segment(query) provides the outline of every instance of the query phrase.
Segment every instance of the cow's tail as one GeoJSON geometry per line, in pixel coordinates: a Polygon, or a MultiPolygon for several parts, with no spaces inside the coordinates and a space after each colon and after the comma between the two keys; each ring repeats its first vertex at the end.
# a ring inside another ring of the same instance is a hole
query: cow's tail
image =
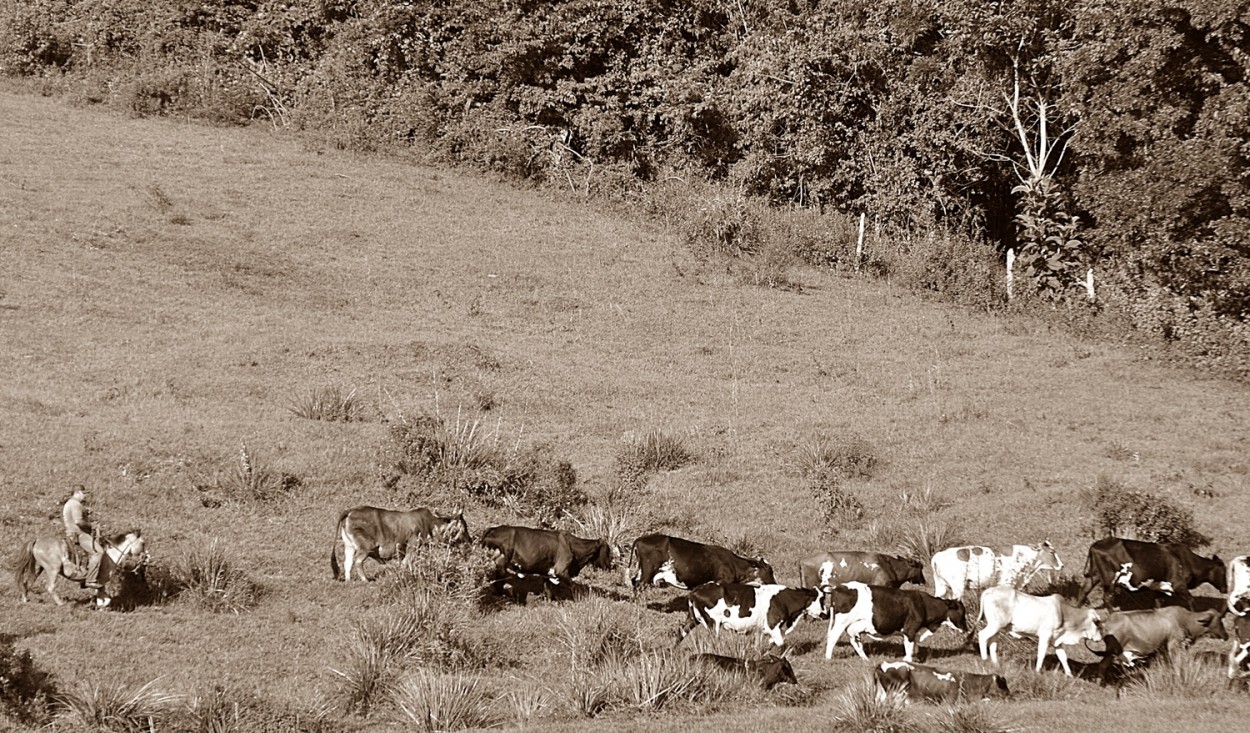
{"type": "MultiPolygon", "coordinates": [[[[344,528],[345,522],[351,510],[346,510],[341,513],[337,523],[335,534],[332,540],[330,555],[330,564],[332,572],[332,577],[337,580],[346,580],[340,576],[340,568],[337,556],[337,548],[344,528]]],[[[350,572],[350,567],[347,572],[350,572]]]]}
{"type": "Polygon", "coordinates": [[[36,578],[38,574],[38,566],[34,554],[35,541],[33,540],[25,544],[15,558],[13,565],[13,577],[16,588],[24,601],[27,589],[36,578]]]}

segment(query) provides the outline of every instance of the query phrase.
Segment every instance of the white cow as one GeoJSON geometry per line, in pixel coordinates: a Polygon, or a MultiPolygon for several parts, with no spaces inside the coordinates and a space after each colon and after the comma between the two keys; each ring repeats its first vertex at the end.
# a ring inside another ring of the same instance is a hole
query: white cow
{"type": "Polygon", "coordinates": [[[995,638],[1000,631],[1006,629],[1015,637],[1025,634],[1038,636],[1037,672],[1041,670],[1048,648],[1053,645],[1061,665],[1067,675],[1072,676],[1064,646],[1073,645],[1084,640],[1099,640],[1103,637],[1095,610],[1070,605],[1058,594],[1042,597],[1026,594],[1008,586],[994,586],[983,591],[981,595],[981,614],[987,625],[978,635],[981,659],[991,659],[994,664],[998,664],[997,645],[995,638]]]}
{"type": "Polygon", "coordinates": [[[997,585],[1007,585],[1022,589],[1040,570],[1060,570],[1064,566],[1048,540],[1037,546],[1015,545],[998,551],[986,546],[968,546],[947,548],[932,556],[931,566],[934,583],[934,596],[950,599],[960,599],[966,590],[978,590],[997,585]]]}
{"type": "Polygon", "coordinates": [[[1227,601],[1229,610],[1237,616],[1245,616],[1250,613],[1250,556],[1242,555],[1231,559],[1227,565],[1227,583],[1228,597],[1227,601]]]}

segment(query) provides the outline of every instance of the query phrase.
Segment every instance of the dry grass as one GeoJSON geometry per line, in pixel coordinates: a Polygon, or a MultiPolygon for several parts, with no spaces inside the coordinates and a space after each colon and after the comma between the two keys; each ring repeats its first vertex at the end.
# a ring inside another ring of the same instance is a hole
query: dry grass
{"type": "Polygon", "coordinates": [[[165,718],[180,700],[180,696],[163,691],[158,686],[159,679],[136,685],[122,679],[114,678],[103,682],[82,682],[58,695],[56,721],[58,725],[81,731],[108,731],[112,733],[140,733],[151,729],[152,721],[165,718]]]}
{"type": "MultiPolygon", "coordinates": [[[[0,148],[8,199],[0,209],[1,441],[5,461],[0,504],[11,541],[49,531],[68,484],[87,483],[99,519],[114,526],[142,526],[158,567],[173,568],[190,538],[217,538],[227,557],[265,588],[263,603],[235,616],[181,601],[119,614],[86,614],[0,593],[6,631],[67,689],[89,676],[81,660],[110,660],[125,647],[130,680],[173,680],[180,695],[222,684],[246,686],[284,709],[305,710],[336,693],[352,622],[389,606],[388,583],[330,583],[325,565],[337,513],[360,504],[397,507],[453,496],[448,485],[418,482],[387,488],[390,422],[298,420],[288,411],[291,396],[336,383],[388,395],[414,415],[446,405],[490,403],[490,420],[446,411],[449,439],[495,435],[508,451],[520,436],[556,446],[591,495],[617,484],[615,458],[624,433],[674,425],[701,460],[647,476],[642,513],[693,538],[743,537],[773,562],[782,581],[792,581],[798,557],[823,547],[820,510],[792,463],[805,435],[861,436],[875,461],[869,474],[846,480],[871,519],[917,528],[916,555],[965,541],[992,546],[1050,538],[1073,567],[1089,545],[1078,493],[1099,474],[1193,505],[1194,520],[1223,557],[1240,547],[1250,515],[1243,493],[1247,388],[1165,369],[1113,344],[1085,344],[1032,320],[929,304],[890,285],[802,270],[803,293],[737,286],[732,275],[696,267],[678,239],[607,213],[439,170],[312,149],[282,133],[117,118],[33,96],[2,95],[0,148]],[[228,500],[206,509],[194,484],[239,461],[240,445],[274,472],[300,476],[301,485],[272,501],[228,500]],[[899,510],[899,486],[931,486],[946,506],[926,516],[899,510]],[[985,406],[974,419],[942,420],[958,404],[985,406]],[[1059,366],[1053,357],[1079,348],[1093,356],[1059,366]],[[1215,497],[1193,500],[1190,485],[1220,487],[1215,497]],[[1140,461],[1107,454],[1107,445],[1130,446],[1140,461]],[[160,212],[148,186],[158,188],[175,208],[160,212]]],[[[770,698],[669,705],[642,715],[608,676],[584,689],[589,723],[568,699],[568,651],[558,640],[557,613],[578,603],[511,608],[461,621],[465,666],[439,672],[477,676],[492,694],[518,678],[550,684],[550,704],[533,713],[530,728],[565,730],[827,727],[840,693],[863,674],[856,659],[823,660],[820,628],[805,622],[795,631],[796,671],[805,689],[825,690],[803,709],[774,704],[770,698]]],[[[1080,682],[1079,694],[1040,693],[1013,724],[1041,729],[1158,730],[1157,722],[1201,714],[1206,726],[1236,729],[1250,714],[1246,696],[1112,705],[1112,693],[1080,682]]],[[[622,602],[648,653],[672,644],[679,618],[622,602]]],[[[506,507],[466,502],[471,530],[519,521],[506,507]]],[[[870,541],[871,526],[842,527],[837,541],[848,548],[890,550],[870,541]]],[[[626,593],[617,573],[592,578],[606,602],[626,593]]],[[[351,730],[357,719],[337,713],[331,729],[351,730]]],[[[379,715],[370,728],[405,726],[379,715]]],[[[951,665],[973,657],[953,649],[951,665]]]]}

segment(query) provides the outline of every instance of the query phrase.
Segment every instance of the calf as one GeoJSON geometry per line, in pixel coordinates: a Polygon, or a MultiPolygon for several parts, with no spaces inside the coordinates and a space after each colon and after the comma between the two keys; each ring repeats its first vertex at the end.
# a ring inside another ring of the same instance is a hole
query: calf
{"type": "Polygon", "coordinates": [[[1076,644],[1084,639],[1099,639],[1098,617],[1092,609],[1078,608],[1069,604],[1058,594],[1042,597],[1026,594],[1008,586],[996,586],[984,590],[981,595],[981,610],[978,620],[983,616],[987,625],[978,635],[981,659],[991,659],[994,664],[998,664],[996,635],[1006,628],[1013,635],[1026,634],[1038,637],[1037,671],[1041,670],[1048,648],[1053,645],[1066,676],[1072,676],[1064,646],[1076,644]]]}
{"type": "Polygon", "coordinates": [[[1192,598],[1190,592],[1207,582],[1221,592],[1227,592],[1226,564],[1217,556],[1206,558],[1194,553],[1186,546],[1174,543],[1156,543],[1109,537],[1097,541],[1090,546],[1084,573],[1085,577],[1077,602],[1082,605],[1095,586],[1103,590],[1103,605],[1108,605],[1112,593],[1118,586],[1134,592],[1146,588],[1168,595],[1176,594],[1188,607],[1192,608],[1192,598]]]}
{"type": "Polygon", "coordinates": [[[709,653],[701,653],[694,656],[699,662],[733,672],[745,674],[750,677],[756,677],[764,689],[769,690],[781,683],[799,684],[789,660],[784,657],[771,654],[765,655],[761,660],[749,660],[728,656],[709,653]]]}
{"type": "Polygon", "coordinates": [[[587,587],[574,581],[563,582],[546,575],[526,574],[507,572],[505,576],[489,583],[486,588],[491,597],[510,601],[521,606],[527,605],[529,596],[534,595],[543,597],[551,601],[562,601],[571,600],[583,596],[588,592],[587,587]]]}
{"type": "Polygon", "coordinates": [[[789,588],[783,585],[773,584],[758,586],[739,583],[705,583],[688,594],[689,617],[679,632],[679,644],[696,625],[718,630],[723,627],[741,633],[757,630],[768,635],[775,646],[784,645],[784,636],[792,631],[804,614],[819,618],[823,609],[823,591],[810,588],[789,588]]]}
{"type": "Polygon", "coordinates": [[[549,575],[558,581],[569,582],[585,567],[591,565],[607,570],[612,568],[611,545],[599,539],[583,539],[561,531],[536,529],[506,525],[489,528],[482,536],[480,544],[496,552],[497,578],[509,571],[519,574],[536,574],[549,575]]]}
{"type": "Polygon", "coordinates": [[[665,584],[688,590],[709,582],[732,583],[775,584],[775,578],[771,566],[762,558],[750,559],[739,556],[726,548],[661,534],[649,534],[637,539],[633,546],[630,566],[637,560],[637,571],[632,575],[627,574],[626,579],[629,586],[636,591],[640,584],[660,585],[665,584]]]}
{"type": "Polygon", "coordinates": [[[408,511],[388,510],[370,506],[360,506],[342,512],[339,516],[335,541],[331,546],[330,561],[333,577],[340,579],[340,569],[337,557],[337,546],[340,540],[344,548],[343,580],[351,581],[354,575],[365,581],[363,562],[368,556],[382,563],[405,556],[410,546],[422,540],[437,539],[450,544],[469,540],[469,531],[462,511],[455,515],[438,515],[424,507],[408,511]]]}
{"type": "Polygon", "coordinates": [[[1228,563],[1227,570],[1226,584],[1228,595],[1227,602],[1229,610],[1237,616],[1245,616],[1250,613],[1250,556],[1242,555],[1234,558],[1228,563]]]}
{"type": "Polygon", "coordinates": [[[1207,635],[1217,639],[1228,639],[1222,623],[1223,613],[1214,611],[1195,612],[1179,607],[1166,607],[1158,609],[1116,612],[1109,614],[1102,624],[1105,652],[1096,652],[1101,658],[1098,670],[1103,684],[1107,684],[1118,667],[1133,667],[1136,662],[1150,657],[1162,648],[1178,643],[1187,643],[1207,635]]]}
{"type": "Polygon", "coordinates": [[[961,700],[981,700],[1006,697],[1010,694],[1007,682],[1001,675],[939,670],[933,667],[905,662],[883,662],[874,671],[874,677],[878,688],[883,692],[894,690],[905,690],[910,700],[953,704],[961,700]]]}
{"type": "Polygon", "coordinates": [[[800,587],[832,586],[849,582],[862,582],[867,584],[897,588],[908,581],[921,586],[925,585],[924,564],[912,558],[905,558],[871,552],[823,552],[804,558],[800,564],[800,587]]]}
{"type": "Polygon", "coordinates": [[[912,661],[915,644],[929,637],[940,625],[962,632],[967,632],[966,609],[962,601],[939,599],[922,591],[897,589],[852,582],[837,586],[827,591],[827,606],[831,615],[825,653],[826,659],[831,659],[833,650],[839,638],[845,633],[857,654],[864,659],[868,659],[859,637],[863,635],[879,639],[898,633],[902,633],[906,661],[912,661]]]}

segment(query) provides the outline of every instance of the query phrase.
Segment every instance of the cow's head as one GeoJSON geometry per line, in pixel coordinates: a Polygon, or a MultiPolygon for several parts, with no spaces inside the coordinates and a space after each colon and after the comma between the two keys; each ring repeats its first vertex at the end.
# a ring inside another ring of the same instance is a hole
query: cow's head
{"type": "Polygon", "coordinates": [[[801,590],[813,592],[815,594],[812,598],[811,602],[805,607],[804,613],[810,617],[817,619],[828,619],[827,605],[825,597],[828,586],[825,587],[813,589],[801,589],[801,590]]]}
{"type": "Polygon", "coordinates": [[[457,544],[471,541],[471,535],[462,509],[453,515],[436,515],[436,523],[431,533],[438,539],[448,544],[457,544]]]}
{"type": "Polygon", "coordinates": [[[798,684],[794,671],[788,659],[783,656],[778,656],[774,654],[769,654],[753,664],[762,685],[766,689],[771,689],[778,684],[783,683],[798,684]]]}
{"type": "Polygon", "coordinates": [[[900,584],[906,582],[910,582],[921,586],[925,585],[924,567],[924,563],[917,559],[912,557],[905,558],[893,558],[892,567],[893,574],[900,584]]]}
{"type": "Polygon", "coordinates": [[[593,562],[594,566],[603,570],[611,570],[614,566],[614,555],[612,545],[606,541],[600,540],[596,549],[593,562]]]}
{"type": "Polygon", "coordinates": [[[752,579],[746,582],[758,582],[759,584],[770,585],[776,583],[773,568],[762,556],[750,561],[752,567],[751,576],[752,579]]]}
{"type": "Polygon", "coordinates": [[[1199,557],[1202,572],[1195,574],[1195,579],[1207,582],[1222,593],[1227,593],[1227,570],[1225,562],[1216,555],[1209,559],[1199,557]]]}
{"type": "Polygon", "coordinates": [[[1097,610],[1075,606],[1061,602],[1060,606],[1061,614],[1061,626],[1052,643],[1056,645],[1072,645],[1085,640],[1099,640],[1104,638],[1103,622],[1097,610]]]}
{"type": "Polygon", "coordinates": [[[1192,638],[1196,639],[1204,636],[1208,636],[1214,639],[1225,640],[1229,638],[1223,623],[1225,609],[1217,610],[1212,609],[1194,614],[1191,618],[1194,627],[1189,630],[1192,638]]]}
{"type": "Polygon", "coordinates": [[[1032,549],[1036,549],[1037,554],[1033,564],[1037,570],[1053,570],[1057,571],[1062,570],[1063,564],[1054,548],[1048,539],[1032,549]]]}
{"type": "Polygon", "coordinates": [[[1003,698],[1010,696],[1010,692],[1006,678],[1001,675],[996,674],[992,676],[992,684],[990,685],[985,697],[990,698],[998,697],[1003,698]]]}
{"type": "Polygon", "coordinates": [[[957,631],[964,632],[968,632],[966,607],[962,601],[956,600],[941,599],[945,603],[947,607],[944,624],[949,626],[957,631]]]}

